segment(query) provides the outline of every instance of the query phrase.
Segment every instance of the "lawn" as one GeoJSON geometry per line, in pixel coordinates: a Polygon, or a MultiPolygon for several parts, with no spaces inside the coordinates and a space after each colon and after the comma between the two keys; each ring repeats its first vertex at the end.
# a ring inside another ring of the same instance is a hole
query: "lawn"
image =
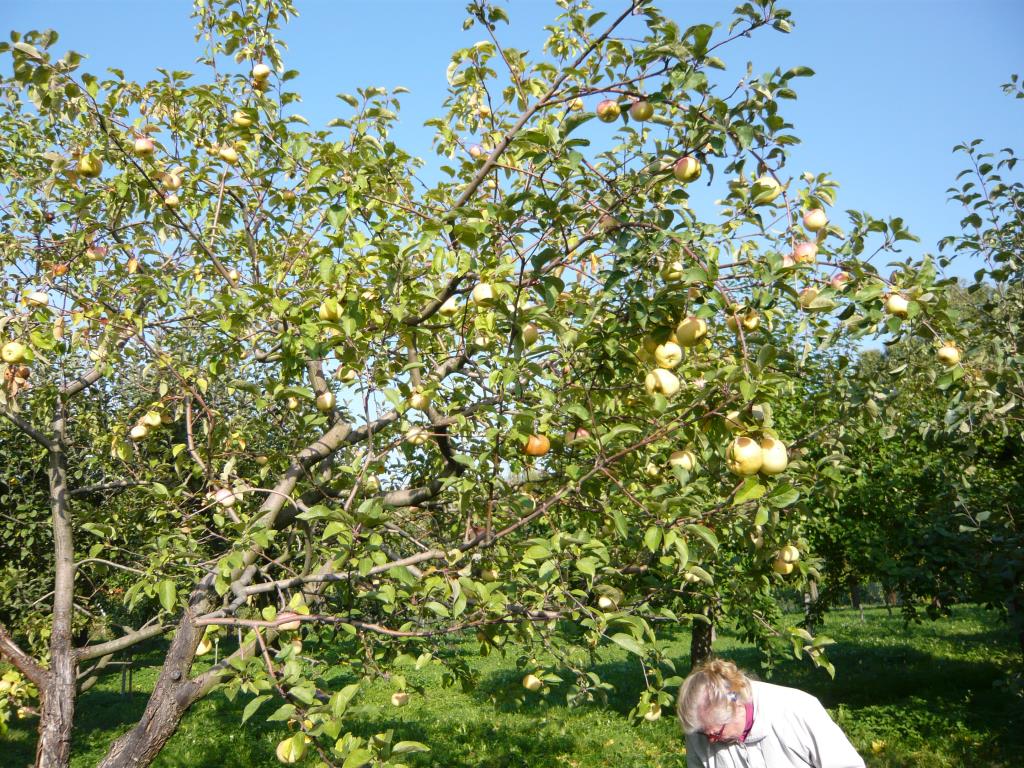
{"type": "MultiPolygon", "coordinates": [[[[1019,765],[1024,743],[1023,702],[1003,684],[1009,671],[1018,661],[1010,634],[994,614],[975,607],[957,607],[951,619],[905,627],[902,618],[881,608],[866,610],[864,623],[853,610],[830,613],[822,630],[838,642],[829,652],[837,670],[835,681],[806,663],[787,660],[777,666],[771,681],[806,689],[820,698],[873,768],[1019,765]]],[[[479,675],[479,686],[470,693],[442,687],[438,670],[407,671],[410,682],[424,686],[427,696],[415,696],[407,707],[398,710],[387,703],[391,690],[384,682],[373,686],[351,714],[351,728],[364,736],[394,728],[396,739],[425,741],[433,752],[408,757],[410,765],[470,768],[583,766],[630,768],[670,768],[686,765],[677,724],[667,715],[657,722],[634,725],[624,717],[636,701],[640,684],[639,667],[617,648],[606,652],[600,673],[617,687],[609,706],[566,707],[564,693],[556,688],[547,696],[531,695],[520,705],[514,699],[521,691],[513,658],[469,659],[479,675]]],[[[285,734],[284,725],[261,723],[258,714],[244,726],[239,725],[244,699],[231,703],[217,693],[194,707],[155,764],[163,768],[213,765],[225,768],[274,765],[274,746],[285,734]]],[[[145,707],[145,693],[156,675],[155,666],[137,671],[134,695],[119,694],[120,676],[115,674],[81,698],[76,725],[73,767],[94,767],[111,740],[129,726],[145,707]]],[[[3,765],[17,768],[32,763],[34,733],[16,725],[5,738],[3,765]]],[[[755,670],[757,652],[725,630],[720,634],[715,651],[755,670]]],[[[684,670],[690,636],[682,631],[671,640],[672,655],[684,670]]],[[[259,714],[269,714],[273,704],[267,703],[259,714]]]]}

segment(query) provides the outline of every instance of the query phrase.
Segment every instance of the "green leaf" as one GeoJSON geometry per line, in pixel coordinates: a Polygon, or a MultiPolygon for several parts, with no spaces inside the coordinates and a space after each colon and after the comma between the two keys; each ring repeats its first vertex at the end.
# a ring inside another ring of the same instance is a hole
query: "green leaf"
{"type": "Polygon", "coordinates": [[[711,546],[713,550],[717,551],[719,544],[717,537],[712,531],[703,525],[695,524],[687,524],[686,530],[698,536],[711,546]]]}
{"type": "Polygon", "coordinates": [[[394,745],[392,750],[392,754],[402,754],[420,752],[429,752],[430,748],[422,743],[413,741],[401,741],[394,745]]]}
{"type": "Polygon", "coordinates": [[[739,505],[748,501],[755,500],[761,498],[767,491],[766,487],[759,482],[756,476],[746,477],[743,485],[736,494],[734,498],[733,505],[739,505]]]}
{"type": "Polygon", "coordinates": [[[652,526],[647,529],[644,538],[645,545],[652,553],[657,551],[660,546],[663,539],[663,532],[661,528],[657,526],[652,526]]]}
{"type": "Polygon", "coordinates": [[[782,484],[773,489],[766,499],[770,505],[776,508],[784,508],[793,504],[800,498],[800,492],[788,484],[782,484]]]}
{"type": "Polygon", "coordinates": [[[624,633],[617,633],[609,638],[615,643],[626,650],[639,656],[645,656],[645,651],[641,643],[632,636],[624,633]]]}
{"type": "Polygon", "coordinates": [[[170,612],[174,610],[176,603],[177,591],[175,583],[170,580],[163,580],[157,586],[157,592],[161,605],[165,611],[170,612]]]}
{"type": "Polygon", "coordinates": [[[258,710],[262,703],[271,698],[272,698],[269,694],[256,697],[249,702],[244,709],[241,722],[244,723],[258,710]]]}

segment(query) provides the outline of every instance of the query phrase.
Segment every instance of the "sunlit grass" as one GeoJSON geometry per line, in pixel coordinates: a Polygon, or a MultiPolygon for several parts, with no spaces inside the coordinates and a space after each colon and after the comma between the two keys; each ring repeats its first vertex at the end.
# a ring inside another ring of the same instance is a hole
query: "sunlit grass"
{"type": "MultiPolygon", "coordinates": [[[[867,610],[865,623],[852,610],[829,614],[823,631],[838,642],[829,651],[837,670],[836,681],[805,663],[787,660],[777,666],[772,682],[805,688],[824,702],[872,767],[985,765],[994,767],[1018,765],[1024,742],[1023,702],[1001,685],[1017,660],[1010,634],[994,614],[974,607],[960,607],[949,620],[905,627],[901,617],[879,608],[867,610]]],[[[565,702],[566,687],[555,687],[545,695],[523,695],[513,658],[495,656],[471,661],[480,683],[472,692],[442,687],[438,669],[403,670],[411,684],[425,689],[401,710],[387,704],[392,688],[383,681],[372,686],[350,713],[349,728],[364,736],[394,728],[396,739],[423,741],[432,747],[431,753],[407,756],[409,765],[469,768],[584,766],[631,768],[676,768],[686,765],[678,728],[668,713],[657,723],[634,724],[625,717],[636,702],[642,684],[637,663],[616,647],[605,652],[599,671],[616,689],[607,707],[591,705],[571,709],[565,702]]],[[[194,706],[154,765],[164,768],[207,765],[230,768],[275,765],[274,747],[286,732],[283,724],[260,722],[275,706],[270,702],[244,726],[239,725],[244,699],[231,703],[216,694],[194,706]]],[[[135,694],[121,696],[119,675],[113,675],[82,697],[76,722],[74,768],[93,768],[111,741],[139,717],[158,670],[146,666],[135,673],[135,694]]],[[[35,734],[17,725],[5,738],[3,765],[22,766],[32,762],[35,734]]],[[[757,664],[756,651],[724,630],[715,645],[717,654],[733,658],[750,670],[757,664]]],[[[669,643],[680,670],[685,670],[690,636],[682,631],[669,643]]]]}

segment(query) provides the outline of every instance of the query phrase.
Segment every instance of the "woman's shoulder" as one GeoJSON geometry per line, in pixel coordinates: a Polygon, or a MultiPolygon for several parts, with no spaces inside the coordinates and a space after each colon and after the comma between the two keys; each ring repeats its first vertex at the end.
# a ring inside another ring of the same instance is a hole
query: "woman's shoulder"
{"type": "Polygon", "coordinates": [[[774,684],[750,679],[751,688],[755,699],[780,701],[781,700],[796,702],[819,702],[813,695],[799,689],[774,684]]]}

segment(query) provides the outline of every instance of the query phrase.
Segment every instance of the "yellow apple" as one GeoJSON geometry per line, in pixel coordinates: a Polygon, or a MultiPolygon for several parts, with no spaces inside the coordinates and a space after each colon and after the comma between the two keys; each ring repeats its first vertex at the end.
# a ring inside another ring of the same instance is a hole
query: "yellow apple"
{"type": "Polygon", "coordinates": [[[532,692],[538,691],[543,685],[543,683],[539,677],[532,673],[523,676],[522,683],[523,687],[532,692]]]}
{"type": "Polygon", "coordinates": [[[172,209],[178,207],[179,203],[179,199],[178,195],[174,194],[169,194],[162,200],[165,206],[172,209]]]}
{"type": "Polygon", "coordinates": [[[701,175],[702,168],[698,159],[690,155],[686,155],[678,159],[673,166],[673,175],[676,179],[685,183],[695,180],[701,175]]]}
{"type": "Polygon", "coordinates": [[[213,494],[213,500],[222,507],[227,508],[234,506],[238,498],[231,488],[218,488],[213,494]]]}
{"type": "Polygon", "coordinates": [[[318,316],[321,320],[331,322],[339,320],[341,316],[341,310],[338,301],[333,298],[328,298],[321,303],[318,310],[318,316]]]}
{"type": "Polygon", "coordinates": [[[182,180],[180,174],[173,172],[167,172],[161,175],[161,183],[166,190],[178,190],[182,185],[182,180]]]}
{"type": "Polygon", "coordinates": [[[145,439],[149,434],[149,427],[143,424],[137,424],[130,429],[129,436],[132,440],[139,441],[145,439]]]}
{"type": "Polygon", "coordinates": [[[677,326],[675,334],[677,342],[683,347],[693,347],[700,343],[706,337],[708,329],[705,320],[692,316],[688,316],[677,326]]]}
{"type": "Polygon", "coordinates": [[[152,155],[155,149],[155,145],[151,138],[147,136],[141,136],[143,137],[136,138],[133,145],[133,151],[136,156],[141,157],[147,157],[152,155]]]}
{"type": "Polygon", "coordinates": [[[885,304],[886,311],[891,315],[899,317],[906,317],[908,313],[909,301],[899,293],[892,293],[887,298],[885,304]]]}
{"type": "Polygon", "coordinates": [[[596,113],[599,119],[603,122],[610,123],[618,119],[621,113],[621,108],[617,101],[613,99],[605,99],[598,103],[596,109],[596,113]]]}
{"type": "Polygon", "coordinates": [[[657,368],[647,374],[645,381],[645,388],[648,394],[660,393],[666,397],[672,397],[680,390],[680,382],[677,376],[670,371],[661,368],[657,368]]]}
{"type": "Polygon", "coordinates": [[[682,279],[685,273],[682,263],[678,261],[667,261],[664,265],[660,272],[661,277],[667,282],[676,282],[682,279]]]}
{"type": "Polygon", "coordinates": [[[794,569],[794,564],[785,561],[778,556],[774,561],[772,567],[775,572],[784,575],[790,574],[794,569]]]}
{"type": "Polygon", "coordinates": [[[339,368],[336,373],[336,378],[343,383],[348,384],[354,382],[359,374],[352,368],[339,368]]]}
{"type": "Polygon", "coordinates": [[[812,286],[809,286],[800,291],[798,298],[798,302],[801,307],[806,310],[809,309],[820,293],[817,288],[812,286]]]}
{"type": "Polygon", "coordinates": [[[232,165],[237,164],[239,157],[236,149],[233,146],[227,145],[219,148],[218,151],[218,156],[227,163],[232,165]]]}
{"type": "Polygon", "coordinates": [[[756,474],[762,467],[762,450],[755,440],[742,436],[734,439],[727,449],[726,456],[727,467],[732,473],[742,476],[750,476],[756,474]]]}
{"type": "Polygon", "coordinates": [[[286,407],[290,410],[297,410],[300,404],[298,398],[294,396],[288,396],[286,399],[286,407]]]}
{"type": "Polygon", "coordinates": [[[784,562],[792,564],[798,562],[800,558],[800,552],[798,548],[790,543],[781,548],[778,557],[784,562]]]}
{"type": "Polygon", "coordinates": [[[197,647],[195,652],[197,656],[202,656],[210,652],[213,647],[213,643],[208,635],[204,635],[197,647]]]}
{"type": "Polygon", "coordinates": [[[431,400],[430,395],[420,391],[414,391],[409,397],[408,402],[410,408],[415,410],[424,411],[428,408],[431,400]]]}
{"type": "Polygon", "coordinates": [[[961,354],[955,343],[951,341],[947,341],[937,350],[936,354],[940,362],[948,367],[956,366],[961,361],[961,354]]]}
{"type": "Polygon", "coordinates": [[[391,695],[391,704],[396,707],[402,707],[408,704],[410,696],[407,692],[401,691],[391,695]]]}
{"type": "Polygon", "coordinates": [[[234,125],[241,128],[245,128],[249,127],[253,124],[253,120],[248,113],[237,109],[232,116],[232,121],[234,125]]]}
{"type": "Polygon", "coordinates": [[[570,110],[575,111],[582,111],[584,108],[584,103],[581,98],[577,97],[570,102],[569,105],[570,110]]]}
{"type": "Polygon", "coordinates": [[[657,346],[654,351],[654,359],[659,368],[670,369],[677,367],[682,362],[682,350],[680,346],[671,340],[657,346]]]}
{"type": "Polygon", "coordinates": [[[438,310],[441,315],[450,317],[456,314],[459,310],[459,306],[454,295],[447,298],[441,305],[438,310]]]}
{"type": "Polygon", "coordinates": [[[406,430],[404,437],[406,441],[416,446],[422,445],[428,441],[430,436],[427,430],[423,426],[415,425],[406,430]]]}
{"type": "Polygon", "coordinates": [[[333,410],[335,403],[335,395],[329,390],[322,393],[316,397],[315,403],[317,410],[326,413],[330,412],[333,410]]]}
{"type": "Polygon", "coordinates": [[[471,293],[471,297],[474,304],[478,306],[488,306],[494,303],[494,292],[492,286],[488,283],[483,282],[476,285],[471,293]]]}
{"type": "Polygon", "coordinates": [[[531,323],[528,323],[522,327],[521,334],[524,346],[528,347],[533,345],[539,339],[539,330],[537,326],[531,323]]]}
{"type": "Polygon", "coordinates": [[[760,471],[765,474],[772,475],[778,474],[784,471],[788,465],[788,454],[786,446],[783,442],[771,437],[766,437],[762,439],[760,446],[762,457],[762,461],[760,471]]]}
{"type": "Polygon", "coordinates": [[[289,737],[278,744],[276,750],[276,756],[281,763],[292,764],[299,762],[304,757],[306,750],[306,745],[303,738],[289,737]]]}
{"type": "Polygon", "coordinates": [[[697,465],[697,459],[694,453],[689,450],[680,450],[672,453],[669,458],[669,464],[674,467],[678,466],[688,472],[693,472],[697,465]]]}
{"type": "Polygon", "coordinates": [[[252,68],[251,74],[252,80],[260,82],[267,80],[272,72],[268,65],[262,63],[258,63],[252,68]]]}
{"type": "Polygon", "coordinates": [[[776,199],[782,193],[782,187],[774,177],[768,174],[764,174],[755,180],[753,188],[753,202],[757,205],[769,203],[776,199]]]}
{"type": "Polygon", "coordinates": [[[161,413],[151,410],[146,412],[141,419],[141,423],[149,427],[153,428],[161,426],[163,422],[161,413]]]}
{"type": "Polygon", "coordinates": [[[825,228],[828,223],[828,219],[824,210],[816,207],[805,212],[803,216],[803,221],[805,228],[812,232],[817,232],[825,228]]]}
{"type": "Polygon", "coordinates": [[[660,704],[653,702],[650,703],[647,711],[644,715],[644,719],[649,722],[653,722],[660,719],[662,711],[660,704]]]}

